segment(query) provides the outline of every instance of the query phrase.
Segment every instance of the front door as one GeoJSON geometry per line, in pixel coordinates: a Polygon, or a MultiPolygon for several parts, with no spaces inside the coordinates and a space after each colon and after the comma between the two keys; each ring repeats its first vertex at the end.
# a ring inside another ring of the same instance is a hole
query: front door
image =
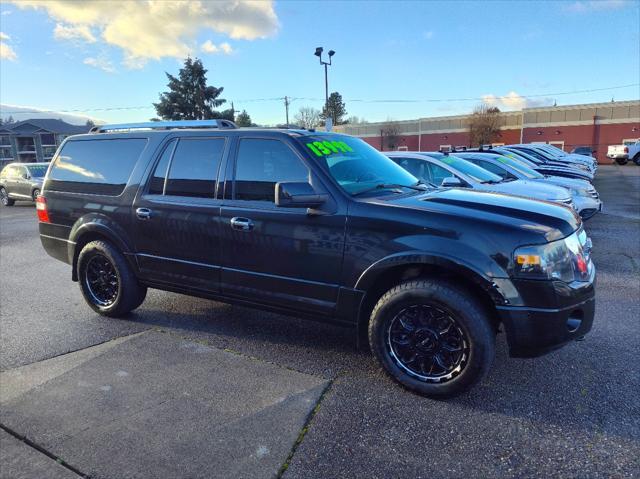
{"type": "Polygon", "coordinates": [[[319,315],[333,315],[338,293],[338,287],[342,264],[345,228],[345,213],[331,206],[320,214],[309,214],[305,208],[283,208],[275,205],[275,184],[284,181],[311,181],[315,189],[322,188],[319,180],[312,175],[303,160],[285,140],[269,138],[241,138],[237,144],[235,162],[230,162],[228,176],[230,180],[224,188],[227,197],[227,186],[232,189],[231,198],[224,201],[221,211],[221,288],[224,294],[319,315]]]}
{"type": "Polygon", "coordinates": [[[220,260],[220,201],[216,199],[217,181],[218,172],[228,140],[223,137],[175,137],[167,143],[155,163],[147,183],[138,194],[133,209],[133,219],[135,226],[136,256],[142,277],[150,281],[211,292],[216,292],[219,288],[220,260]]]}

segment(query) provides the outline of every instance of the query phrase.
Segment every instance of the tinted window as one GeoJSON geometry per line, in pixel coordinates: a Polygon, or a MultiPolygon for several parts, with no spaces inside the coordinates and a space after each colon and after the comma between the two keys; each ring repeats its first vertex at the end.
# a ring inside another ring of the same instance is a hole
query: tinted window
{"type": "Polygon", "coordinates": [[[152,194],[163,194],[165,180],[170,160],[174,150],[175,146],[177,140],[174,139],[169,142],[165,148],[155,168],[150,180],[149,193],[152,194]]]}
{"type": "Polygon", "coordinates": [[[171,162],[165,190],[165,195],[214,198],[215,194],[216,179],[225,144],[224,138],[207,139],[195,138],[181,138],[178,143],[171,162]]]}
{"type": "Polygon", "coordinates": [[[431,163],[428,164],[429,174],[429,181],[436,185],[440,185],[445,178],[454,177],[456,176],[450,172],[446,169],[438,165],[431,163]]]}
{"type": "Polygon", "coordinates": [[[468,160],[486,170],[497,175],[503,178],[507,178],[511,175],[504,169],[498,166],[486,161],[473,159],[468,159],[468,160]]]}
{"type": "Polygon", "coordinates": [[[28,167],[29,172],[32,177],[44,177],[47,171],[48,166],[47,164],[43,164],[41,165],[32,165],[28,167]]]}
{"type": "Polygon", "coordinates": [[[72,192],[111,195],[118,195],[122,192],[135,165],[146,144],[146,139],[94,139],[85,141],[79,140],[67,142],[58,155],[52,166],[47,185],[47,189],[72,192]]]}
{"type": "Polygon", "coordinates": [[[285,181],[308,181],[309,177],[308,170],[301,161],[286,144],[278,140],[254,139],[241,139],[236,164],[235,187],[235,199],[242,200],[265,201],[273,202],[275,194],[275,183],[285,181]]]}

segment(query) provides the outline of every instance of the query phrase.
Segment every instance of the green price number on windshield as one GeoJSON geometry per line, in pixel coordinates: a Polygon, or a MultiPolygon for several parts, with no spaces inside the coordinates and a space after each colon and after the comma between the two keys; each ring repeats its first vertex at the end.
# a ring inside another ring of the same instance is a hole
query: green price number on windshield
{"type": "Polygon", "coordinates": [[[501,156],[497,158],[498,161],[504,164],[509,164],[509,162],[507,158],[501,156]]]}
{"type": "Polygon", "coordinates": [[[340,153],[351,152],[354,150],[348,145],[342,141],[317,141],[310,143],[305,144],[316,156],[320,157],[330,155],[334,153],[340,153]]]}

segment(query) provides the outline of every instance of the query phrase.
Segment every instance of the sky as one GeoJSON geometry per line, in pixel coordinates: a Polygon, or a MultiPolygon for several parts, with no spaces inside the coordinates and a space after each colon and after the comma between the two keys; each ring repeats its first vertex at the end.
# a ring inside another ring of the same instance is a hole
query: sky
{"type": "MultiPolygon", "coordinates": [[[[447,2],[325,1],[228,2],[190,1],[112,1],[2,0],[0,7],[0,101],[3,118],[16,111],[54,110],[44,115],[82,122],[88,117],[105,122],[146,121],[156,115],[152,104],[167,87],[166,71],[176,75],[187,54],[201,59],[208,70],[208,84],[225,88],[221,97],[238,110],[245,109],[258,124],[285,123],[284,96],[291,97],[290,117],[302,106],[322,107],[324,100],[324,71],[313,53],[318,46],[337,51],[329,68],[329,91],[341,92],[348,113],[369,121],[403,120],[422,117],[466,114],[483,101],[508,111],[528,106],[561,105],[640,98],[640,0],[447,2]]],[[[24,112],[13,117],[41,116],[24,112]]]]}

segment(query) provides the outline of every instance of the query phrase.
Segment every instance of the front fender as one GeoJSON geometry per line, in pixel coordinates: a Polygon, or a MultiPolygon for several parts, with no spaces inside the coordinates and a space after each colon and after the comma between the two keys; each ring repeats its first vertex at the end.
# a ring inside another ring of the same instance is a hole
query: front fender
{"type": "Polygon", "coordinates": [[[469,263],[453,257],[416,251],[410,251],[390,255],[375,262],[364,271],[358,279],[354,289],[366,292],[386,270],[400,266],[422,265],[435,266],[442,270],[461,276],[477,285],[489,294],[494,303],[498,305],[508,302],[507,298],[513,295],[513,291],[502,291],[504,283],[510,284],[499,279],[496,281],[485,273],[479,271],[469,263]]]}

